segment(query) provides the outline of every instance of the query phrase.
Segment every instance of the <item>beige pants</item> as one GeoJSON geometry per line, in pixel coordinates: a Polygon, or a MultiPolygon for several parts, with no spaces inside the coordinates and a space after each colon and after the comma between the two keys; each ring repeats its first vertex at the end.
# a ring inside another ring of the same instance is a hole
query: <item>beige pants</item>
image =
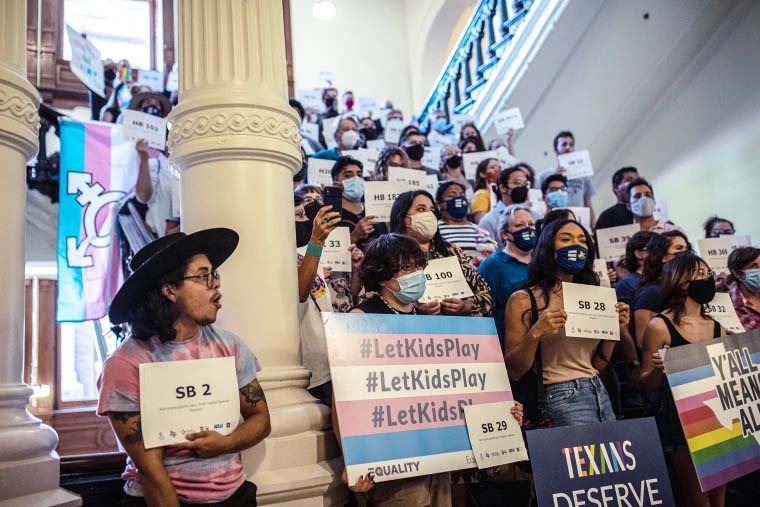
{"type": "Polygon", "coordinates": [[[357,499],[360,506],[377,507],[451,507],[451,486],[449,473],[436,474],[409,478],[377,483],[373,491],[366,495],[357,495],[357,499]]]}

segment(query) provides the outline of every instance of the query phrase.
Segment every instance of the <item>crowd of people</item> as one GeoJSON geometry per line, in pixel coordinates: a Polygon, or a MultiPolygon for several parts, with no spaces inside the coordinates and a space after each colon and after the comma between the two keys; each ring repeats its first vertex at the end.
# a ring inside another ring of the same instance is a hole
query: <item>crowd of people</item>
{"type": "MultiPolygon", "coordinates": [[[[654,415],[679,505],[725,506],[726,486],[702,494],[666,380],[661,349],[706,341],[729,333],[704,310],[718,291],[728,291],[745,330],[760,328],[760,249],[742,245],[731,253],[725,273],[717,273],[698,255],[684,230],[666,217],[658,216],[654,188],[633,165],[616,170],[610,183],[617,202],[597,215],[593,206],[594,186],[591,177],[569,178],[560,162],[538,174],[525,160],[506,166],[497,158],[483,158],[471,179],[467,178],[462,155],[503,146],[516,159],[511,130],[505,137],[486,141],[474,124],[450,125],[444,112],[437,112],[426,127],[413,121],[399,128],[404,115],[387,103],[380,116],[353,110],[351,101],[338,106],[336,89],[325,89],[324,115],[291,99],[303,122],[315,124],[321,136],[303,142],[304,166],[293,178],[297,218],[304,198],[329,220],[320,225],[318,213],[306,248],[298,278],[308,266],[313,295],[331,283],[315,270],[324,241],[334,228],[346,226],[359,256],[352,276],[358,276],[350,312],[436,315],[493,316],[513,389],[520,400],[519,413],[526,427],[575,425],[654,415]],[[562,281],[599,286],[597,230],[634,224],[638,226],[619,259],[607,262],[606,276],[617,295],[621,342],[566,336],[562,281]],[[388,180],[388,166],[415,169],[439,179],[435,193],[413,188],[397,196],[387,224],[364,214],[364,183],[388,180]],[[425,290],[424,269],[429,261],[442,257],[455,257],[472,292],[472,297],[420,303],[425,290]],[[326,188],[308,181],[308,158],[334,159],[332,187],[343,188],[341,213],[323,207],[326,188]],[[376,146],[385,131],[401,130],[399,139],[386,139],[372,168],[351,156],[353,150],[376,146]],[[421,164],[426,147],[441,158],[437,168],[421,164]],[[588,221],[583,224],[577,208],[588,208],[588,221]],[[323,132],[324,119],[333,118],[331,132],[323,132]],[[329,138],[331,147],[319,145],[329,138]],[[531,376],[539,387],[531,388],[531,376]]],[[[440,477],[377,483],[366,477],[350,487],[360,498],[373,498],[373,505],[450,505],[452,492],[442,493],[440,477]]],[[[711,215],[705,222],[705,239],[737,234],[730,220],[711,215]]],[[[565,129],[550,140],[557,157],[575,150],[575,136],[565,129]]],[[[750,498],[747,481],[731,485],[731,498],[750,498]]],[[[302,345],[309,349],[323,337],[307,328],[302,334],[302,345]]],[[[309,388],[331,393],[329,375],[321,375],[309,388]]],[[[491,483],[488,474],[470,474],[468,483],[491,483]]],[[[326,354],[318,371],[330,372],[326,354]]],[[[453,483],[463,476],[452,473],[453,483]]]]}
{"type": "MultiPolygon", "coordinates": [[[[672,476],[671,484],[680,506],[726,506],[727,487],[721,486],[702,494],[665,376],[660,350],[722,337],[729,332],[704,311],[718,290],[727,292],[746,331],[760,328],[760,248],[738,246],[728,257],[726,273],[716,273],[695,251],[683,228],[658,214],[654,188],[634,166],[616,170],[610,183],[617,202],[597,215],[592,202],[596,191],[591,177],[569,178],[560,162],[538,173],[514,151],[513,133],[486,141],[474,123],[452,125],[444,111],[437,111],[424,126],[413,120],[405,125],[403,113],[387,100],[380,112],[357,111],[352,93],[325,87],[320,108],[305,107],[296,99],[289,101],[302,122],[302,168],[293,176],[295,237],[298,250],[298,289],[303,363],[312,373],[308,392],[333,409],[333,428],[340,437],[321,311],[406,315],[439,315],[493,318],[516,400],[512,414],[525,428],[569,426],[654,415],[672,476]],[[599,286],[605,278],[616,291],[620,342],[567,336],[562,282],[599,286]],[[366,213],[365,186],[370,181],[388,181],[390,168],[410,169],[435,178],[437,189],[413,188],[396,196],[386,222],[366,213]],[[472,296],[421,302],[426,286],[425,268],[431,260],[455,258],[472,296]],[[640,229],[626,243],[624,256],[606,263],[606,272],[600,273],[594,264],[599,257],[597,230],[634,224],[640,229]],[[328,238],[339,226],[348,228],[350,263],[342,272],[319,263],[328,238]],[[309,180],[310,159],[332,161],[330,186],[309,180]],[[464,155],[496,149],[510,157],[484,157],[468,176],[464,155]],[[354,155],[359,148],[376,150],[375,164],[371,167],[354,155]],[[423,164],[426,153],[433,152],[438,164],[423,164]]],[[[530,483],[531,473],[513,465],[507,480],[501,470],[449,473],[376,483],[368,476],[349,486],[358,504],[385,506],[466,505],[457,491],[464,491],[471,505],[489,505],[489,490],[509,491],[510,481],[519,489],[530,483]]],[[[172,214],[167,155],[137,142],[139,172],[135,198],[147,207],[146,222],[156,235],[175,239],[180,219],[172,214]]],[[[100,120],[117,122],[124,107],[166,117],[172,106],[167,95],[132,88],[127,106],[118,67],[110,84],[111,98],[101,109],[100,120]]],[[[737,234],[730,220],[711,215],[705,222],[705,239],[737,234]]],[[[564,129],[548,140],[557,157],[575,151],[575,135],[564,129]]],[[[185,278],[204,277],[209,290],[218,290],[217,265],[209,256],[201,274],[164,282],[180,285],[185,278]]],[[[728,487],[735,498],[751,498],[757,486],[748,480],[728,487]]],[[[255,371],[248,369],[240,385],[255,383],[255,371]]],[[[514,495],[508,505],[530,505],[529,493],[521,504],[514,495]]],[[[129,432],[122,421],[116,420],[117,434],[129,432]]],[[[235,342],[236,337],[214,336],[213,340],[235,342]]],[[[105,373],[116,371],[113,360],[105,373]]],[[[119,320],[132,323],[136,315],[119,320]]]]}

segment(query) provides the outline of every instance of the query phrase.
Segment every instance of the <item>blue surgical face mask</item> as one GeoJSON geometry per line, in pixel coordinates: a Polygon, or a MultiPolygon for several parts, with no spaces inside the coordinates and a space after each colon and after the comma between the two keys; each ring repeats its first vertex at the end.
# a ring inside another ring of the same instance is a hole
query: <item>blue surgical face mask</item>
{"type": "Polygon", "coordinates": [[[463,196],[459,196],[450,199],[446,201],[446,209],[449,215],[454,218],[458,219],[462,218],[466,216],[468,211],[468,203],[467,199],[463,196]]]}
{"type": "Polygon", "coordinates": [[[556,250],[556,261],[559,268],[569,274],[575,274],[581,271],[588,261],[588,249],[581,245],[570,245],[556,250]]]}
{"type": "Polygon", "coordinates": [[[562,208],[567,207],[569,200],[569,196],[566,190],[558,190],[557,191],[551,192],[547,194],[547,201],[550,207],[555,208],[562,208]]]}
{"type": "Polygon", "coordinates": [[[408,304],[416,302],[424,295],[426,287],[426,278],[423,270],[419,270],[396,279],[399,284],[400,290],[397,292],[391,290],[398,301],[405,304],[408,304]]]}
{"type": "Polygon", "coordinates": [[[510,234],[513,236],[513,242],[517,248],[525,252],[531,251],[537,242],[538,237],[536,233],[536,229],[532,227],[526,227],[510,234]]]}
{"type": "Polygon", "coordinates": [[[743,271],[744,273],[743,285],[747,288],[747,290],[753,293],[760,293],[760,269],[748,269],[743,271]]]}
{"type": "Polygon", "coordinates": [[[360,176],[356,176],[342,181],[343,187],[343,196],[350,201],[358,202],[364,197],[364,181],[360,176]]]}
{"type": "Polygon", "coordinates": [[[446,118],[439,118],[434,121],[432,126],[432,130],[445,134],[448,128],[448,125],[445,119],[446,118]]]}

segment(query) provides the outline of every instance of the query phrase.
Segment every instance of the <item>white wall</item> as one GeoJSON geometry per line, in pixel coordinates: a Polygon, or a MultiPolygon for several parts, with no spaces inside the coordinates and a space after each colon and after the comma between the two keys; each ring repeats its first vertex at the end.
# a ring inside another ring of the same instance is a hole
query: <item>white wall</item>
{"type": "Polygon", "coordinates": [[[291,0],[291,22],[295,89],[321,87],[326,83],[319,82],[317,76],[320,69],[326,68],[336,71],[336,86],[341,94],[346,90],[354,91],[354,96],[372,96],[381,101],[388,98],[409,117],[413,114],[411,107],[410,68],[408,58],[408,42],[404,0],[334,0],[337,8],[337,16],[329,21],[319,21],[312,16],[313,0],[291,0]]]}

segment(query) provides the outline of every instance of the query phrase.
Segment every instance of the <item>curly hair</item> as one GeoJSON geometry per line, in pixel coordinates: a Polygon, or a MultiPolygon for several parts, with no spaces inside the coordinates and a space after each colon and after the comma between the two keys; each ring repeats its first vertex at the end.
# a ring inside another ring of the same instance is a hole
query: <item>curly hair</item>
{"type": "Polygon", "coordinates": [[[375,168],[374,181],[386,181],[388,176],[388,166],[391,158],[397,155],[402,158],[404,167],[409,167],[410,164],[408,156],[405,151],[397,146],[386,146],[380,153],[375,164],[375,168]]]}
{"type": "Polygon", "coordinates": [[[377,237],[366,246],[360,272],[360,277],[364,286],[367,291],[379,291],[381,287],[380,283],[390,280],[400,272],[412,268],[424,269],[427,264],[427,256],[415,239],[403,234],[389,233],[377,237]]]}
{"type": "Polygon", "coordinates": [[[156,281],[147,291],[139,303],[131,310],[127,321],[132,337],[138,340],[146,341],[154,336],[158,336],[162,343],[169,342],[176,339],[176,332],[174,324],[182,312],[182,307],[168,300],[162,293],[162,287],[166,285],[179,286],[183,281],[189,262],[189,258],[174,270],[156,281]]]}

